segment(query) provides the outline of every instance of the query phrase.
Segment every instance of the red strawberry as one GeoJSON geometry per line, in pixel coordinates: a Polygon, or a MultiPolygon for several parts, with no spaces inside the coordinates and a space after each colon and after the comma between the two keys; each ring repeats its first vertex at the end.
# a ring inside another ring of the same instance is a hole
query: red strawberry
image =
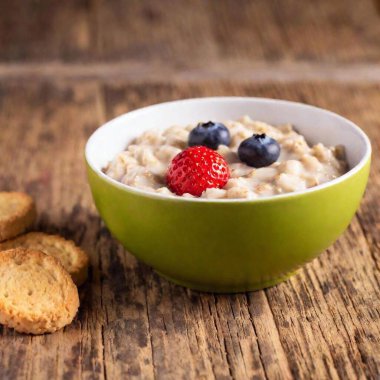
{"type": "Polygon", "coordinates": [[[222,156],[213,150],[204,146],[196,146],[188,148],[175,156],[169,166],[166,177],[167,184],[170,190],[178,195],[189,193],[197,197],[201,196],[202,192],[209,188],[222,188],[228,181],[230,174],[228,166],[226,162],[222,156]]]}

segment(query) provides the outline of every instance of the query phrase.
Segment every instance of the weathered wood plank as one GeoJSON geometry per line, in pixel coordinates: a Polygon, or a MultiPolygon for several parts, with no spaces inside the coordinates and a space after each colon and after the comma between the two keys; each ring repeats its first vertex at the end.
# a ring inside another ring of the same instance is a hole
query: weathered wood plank
{"type": "Polygon", "coordinates": [[[380,105],[380,87],[376,85],[352,85],[317,83],[267,83],[257,84],[220,81],[156,83],[124,83],[112,84],[87,81],[80,82],[25,83],[4,81],[0,86],[0,189],[25,189],[36,197],[40,213],[38,228],[50,232],[57,232],[73,239],[90,253],[92,265],[88,282],[81,291],[82,303],[80,312],[74,323],[63,331],[48,336],[36,337],[23,336],[0,327],[0,379],[48,377],[83,378],[190,379],[194,378],[239,379],[342,378],[376,378],[380,372],[379,205],[379,156],[380,132],[377,116],[380,105]],[[278,97],[309,102],[340,112],[361,124],[370,135],[376,149],[372,176],[366,197],[358,216],[338,242],[287,282],[265,291],[228,296],[197,293],[168,283],[127,253],[114,241],[97,216],[86,183],[82,153],[86,137],[103,121],[133,108],[161,101],[183,97],[227,94],[278,97]]]}
{"type": "Polygon", "coordinates": [[[114,60],[124,59],[141,62],[159,61],[185,67],[201,67],[213,62],[235,59],[248,62],[257,61],[320,61],[327,62],[380,61],[380,25],[375,0],[344,0],[338,1],[320,0],[310,3],[294,0],[279,1],[273,0],[240,0],[238,6],[234,0],[176,0],[146,1],[132,0],[103,1],[99,0],[63,1],[39,0],[15,0],[0,3],[0,61],[31,61],[61,60],[65,61],[114,60]]]}
{"type": "Polygon", "coordinates": [[[5,61],[20,60],[71,59],[79,58],[84,59],[89,55],[90,49],[93,44],[94,33],[91,21],[91,1],[80,1],[70,0],[62,2],[56,0],[50,1],[15,1],[0,3],[0,35],[1,59],[5,61]]]}

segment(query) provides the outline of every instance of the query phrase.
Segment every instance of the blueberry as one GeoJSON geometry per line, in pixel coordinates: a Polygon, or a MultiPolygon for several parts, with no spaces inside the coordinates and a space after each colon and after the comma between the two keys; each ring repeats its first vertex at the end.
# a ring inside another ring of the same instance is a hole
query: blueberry
{"type": "Polygon", "coordinates": [[[241,142],[238,149],[238,155],[241,161],[252,167],[259,168],[268,166],[275,162],[279,157],[281,148],[277,141],[270,137],[265,134],[254,134],[253,136],[241,142]]]}
{"type": "Polygon", "coordinates": [[[208,121],[210,122],[204,123],[200,123],[190,132],[188,142],[188,146],[195,146],[200,145],[208,147],[212,149],[217,150],[219,145],[229,145],[231,140],[229,131],[226,126],[221,123],[208,121]]]}

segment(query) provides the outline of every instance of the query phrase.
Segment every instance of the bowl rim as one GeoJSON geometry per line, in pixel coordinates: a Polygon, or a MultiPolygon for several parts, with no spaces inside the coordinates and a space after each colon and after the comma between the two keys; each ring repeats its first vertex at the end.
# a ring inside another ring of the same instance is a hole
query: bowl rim
{"type": "Polygon", "coordinates": [[[203,97],[182,99],[158,103],[135,109],[120,115],[104,123],[93,132],[88,139],[85,146],[85,160],[89,168],[101,178],[113,186],[124,191],[133,193],[150,198],[178,202],[213,203],[251,203],[275,201],[304,195],[320,191],[343,182],[354,175],[362,169],[371,158],[372,150],[371,144],[369,139],[365,132],[356,124],[350,120],[332,111],[316,106],[298,102],[281,99],[258,97],[226,96],[215,96],[213,97],[203,97]],[[215,101],[242,102],[240,101],[254,100],[266,103],[278,103],[301,106],[306,109],[321,111],[338,119],[348,124],[353,130],[362,140],[365,144],[366,149],[364,155],[357,164],[341,176],[327,182],[304,190],[255,198],[249,199],[236,198],[232,199],[216,199],[183,197],[152,192],[124,184],[108,176],[92,162],[89,153],[89,148],[98,133],[112,124],[127,116],[132,116],[138,113],[149,112],[164,105],[205,101],[215,101]]]}

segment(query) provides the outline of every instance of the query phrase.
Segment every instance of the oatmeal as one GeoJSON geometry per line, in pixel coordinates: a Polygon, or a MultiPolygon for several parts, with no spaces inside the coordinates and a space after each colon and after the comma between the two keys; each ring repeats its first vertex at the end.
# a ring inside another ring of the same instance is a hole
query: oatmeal
{"type": "MultiPolygon", "coordinates": [[[[327,147],[320,143],[310,147],[304,137],[295,131],[291,125],[272,126],[265,123],[253,120],[247,115],[236,121],[228,121],[224,123],[230,133],[230,141],[229,146],[223,145],[218,146],[217,152],[223,156],[228,165],[230,172],[230,177],[224,188],[209,188],[202,193],[201,197],[212,199],[237,198],[250,199],[303,190],[327,182],[344,174],[347,169],[343,146],[327,147]],[[249,138],[254,134],[264,134],[277,141],[281,149],[277,161],[266,167],[255,168],[247,165],[240,160],[237,151],[243,140],[249,138]]],[[[188,147],[189,132],[193,130],[194,126],[173,126],[163,131],[155,130],[146,131],[127,146],[125,151],[118,154],[110,164],[103,171],[112,178],[125,184],[148,191],[175,196],[167,186],[165,178],[168,167],[174,157],[188,147]]],[[[184,197],[192,197],[192,194],[183,194],[184,197]]]]}

